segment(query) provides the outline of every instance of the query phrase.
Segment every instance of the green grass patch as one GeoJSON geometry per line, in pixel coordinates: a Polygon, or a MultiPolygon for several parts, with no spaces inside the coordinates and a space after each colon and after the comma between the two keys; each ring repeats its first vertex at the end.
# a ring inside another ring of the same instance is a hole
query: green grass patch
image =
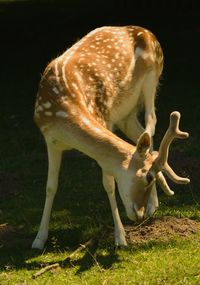
{"type": "MultiPolygon", "coordinates": [[[[93,254],[95,261],[90,255],[91,253],[86,252],[78,254],[73,260],[70,265],[47,272],[33,281],[32,274],[39,270],[43,265],[58,262],[66,258],[70,253],[70,251],[61,252],[56,250],[53,252],[46,252],[36,257],[26,257],[20,267],[10,263],[6,267],[4,271],[0,276],[1,284],[79,284],[199,284],[200,273],[199,257],[199,236],[194,236],[185,240],[180,239],[176,239],[168,243],[157,243],[151,242],[138,246],[130,246],[125,250],[114,250],[108,247],[98,248],[93,254]]],[[[13,257],[13,261],[18,261],[13,257]]]]}

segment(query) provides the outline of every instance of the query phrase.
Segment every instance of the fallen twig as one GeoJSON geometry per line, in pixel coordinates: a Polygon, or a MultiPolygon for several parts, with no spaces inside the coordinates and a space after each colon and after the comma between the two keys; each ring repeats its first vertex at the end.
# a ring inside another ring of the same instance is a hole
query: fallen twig
{"type": "Polygon", "coordinates": [[[62,262],[62,264],[63,266],[70,262],[73,257],[78,253],[82,251],[83,249],[87,249],[87,247],[91,247],[95,244],[96,240],[97,239],[92,238],[91,239],[84,243],[85,244],[80,244],[80,246],[74,251],[65,259],[62,262]]]}
{"type": "Polygon", "coordinates": [[[54,269],[60,267],[60,264],[59,263],[56,263],[46,266],[34,274],[32,276],[33,280],[34,279],[48,271],[51,271],[49,270],[54,269]]]}
{"type": "Polygon", "coordinates": [[[84,247],[84,245],[80,245],[82,246],[86,249],[87,253],[91,256],[95,263],[100,272],[103,272],[104,270],[99,264],[96,258],[88,249],[89,248],[84,247]]]}
{"type": "Polygon", "coordinates": [[[85,249],[90,255],[93,259],[100,270],[102,271],[102,270],[94,256],[92,255],[88,249],[88,247],[90,247],[94,245],[97,241],[96,239],[92,238],[91,239],[86,242],[87,243],[82,244],[65,259],[62,261],[58,263],[53,263],[55,264],[48,265],[44,267],[37,272],[32,275],[33,280],[34,279],[40,276],[46,272],[51,270],[52,269],[53,269],[65,266],[67,263],[71,262],[71,259],[78,253],[85,249]]]}
{"type": "Polygon", "coordinates": [[[153,217],[148,217],[145,219],[134,228],[135,230],[139,228],[153,217]]]}

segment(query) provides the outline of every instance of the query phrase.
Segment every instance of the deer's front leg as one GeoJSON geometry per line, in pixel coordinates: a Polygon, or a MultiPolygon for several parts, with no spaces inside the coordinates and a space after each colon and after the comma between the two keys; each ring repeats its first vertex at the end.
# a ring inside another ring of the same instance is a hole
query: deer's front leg
{"type": "Polygon", "coordinates": [[[115,245],[127,245],[124,228],[121,221],[117,205],[115,194],[115,184],[114,177],[106,174],[107,173],[103,172],[103,184],[106,191],[107,192],[111,207],[114,222],[115,232],[115,245]]]}
{"type": "Polygon", "coordinates": [[[62,153],[56,149],[50,144],[47,144],[48,154],[49,166],[48,170],[48,174],[46,190],[46,199],[41,222],[39,230],[37,235],[32,245],[32,248],[41,249],[43,249],[45,243],[48,237],[48,233],[50,216],[54,198],[57,191],[58,182],[58,178],[61,161],[61,159],[62,153]]]}
{"type": "Polygon", "coordinates": [[[143,91],[145,110],[145,130],[149,133],[150,137],[153,137],[155,133],[155,128],[157,121],[157,120],[155,112],[155,102],[156,90],[158,83],[158,75],[155,71],[151,71],[146,77],[144,81],[142,91],[143,91]]]}

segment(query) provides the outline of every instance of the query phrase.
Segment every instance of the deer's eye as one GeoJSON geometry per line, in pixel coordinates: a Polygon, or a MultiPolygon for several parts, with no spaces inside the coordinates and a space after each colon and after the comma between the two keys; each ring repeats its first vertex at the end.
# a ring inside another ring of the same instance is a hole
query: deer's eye
{"type": "Polygon", "coordinates": [[[154,179],[155,178],[151,175],[152,174],[148,172],[146,176],[146,177],[148,184],[152,184],[151,183],[154,179]]]}

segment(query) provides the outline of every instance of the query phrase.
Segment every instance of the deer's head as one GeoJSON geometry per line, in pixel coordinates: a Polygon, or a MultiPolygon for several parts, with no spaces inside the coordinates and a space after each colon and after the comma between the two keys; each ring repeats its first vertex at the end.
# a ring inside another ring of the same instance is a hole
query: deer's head
{"type": "Polygon", "coordinates": [[[128,168],[127,173],[119,184],[119,192],[127,212],[127,216],[132,220],[140,220],[153,214],[157,207],[157,200],[154,196],[156,195],[155,186],[156,180],[167,195],[173,195],[174,193],[169,187],[162,173],[163,171],[173,182],[180,184],[186,184],[190,182],[189,178],[184,178],[177,175],[175,173],[169,165],[167,161],[168,159],[168,155],[169,147],[174,138],[178,138],[183,139],[188,138],[189,134],[185,132],[180,131],[179,126],[180,116],[180,112],[173,112],[170,116],[170,124],[162,140],[158,151],[150,152],[151,143],[151,139],[148,133],[144,132],[140,137],[128,168]]]}

